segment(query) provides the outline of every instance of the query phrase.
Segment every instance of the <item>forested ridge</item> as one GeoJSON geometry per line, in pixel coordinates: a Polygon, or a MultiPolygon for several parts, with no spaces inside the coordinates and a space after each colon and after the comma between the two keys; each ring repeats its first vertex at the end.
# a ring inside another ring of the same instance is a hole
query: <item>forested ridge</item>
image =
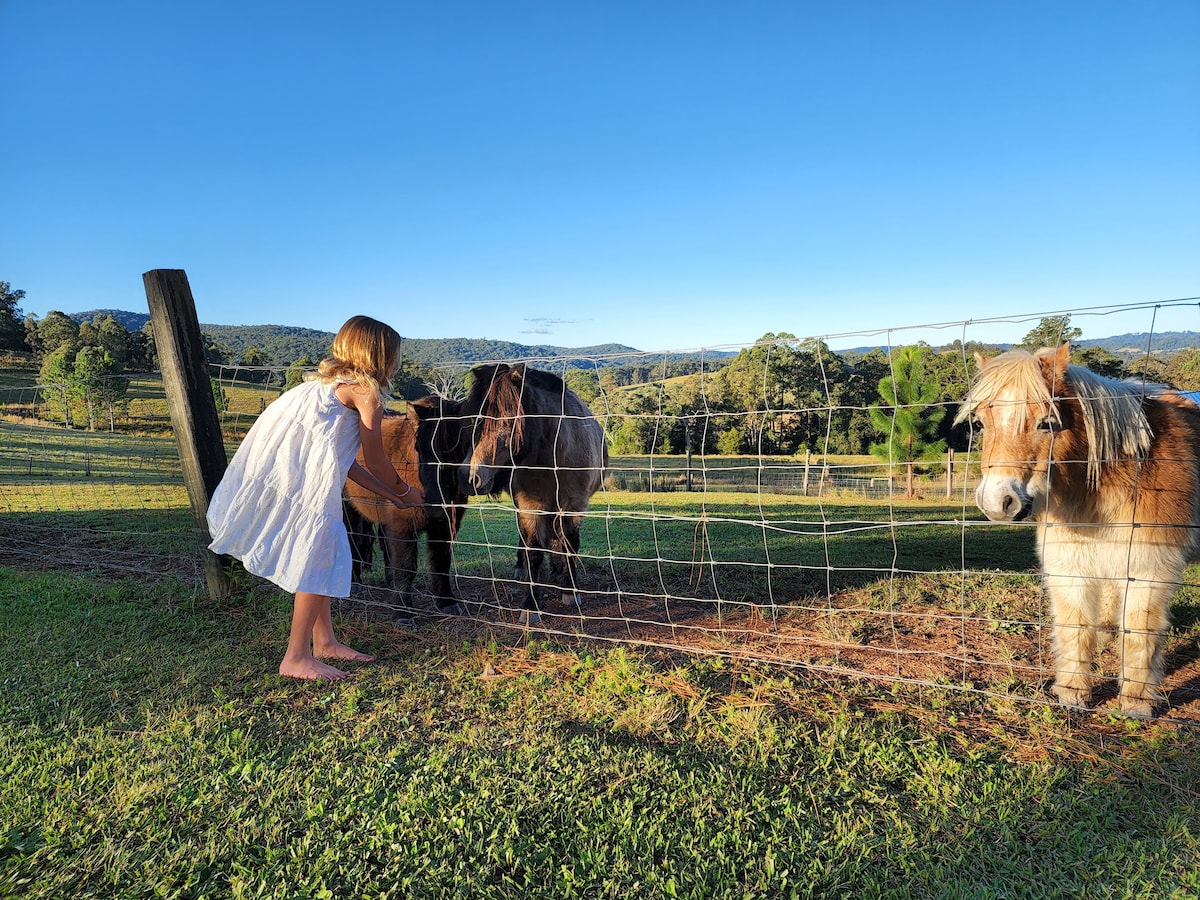
{"type": "MultiPolygon", "coordinates": [[[[404,357],[422,365],[452,362],[474,363],[489,360],[574,357],[593,360],[595,365],[611,364],[608,358],[640,353],[637,349],[625,345],[612,343],[570,348],[543,344],[532,345],[498,340],[467,338],[443,338],[435,339],[405,338],[404,357]]],[[[213,343],[227,349],[230,361],[242,360],[250,348],[256,348],[264,365],[288,366],[302,359],[319,360],[328,353],[334,336],[333,332],[295,326],[273,325],[226,325],[202,323],[201,329],[213,343]]],[[[104,309],[69,314],[77,322],[91,322],[97,317],[110,316],[130,331],[140,331],[149,321],[148,314],[104,309]]]]}
{"type": "MultiPolygon", "coordinates": [[[[505,341],[465,337],[431,339],[411,338],[405,339],[405,356],[422,365],[453,362],[471,363],[489,360],[575,357],[594,360],[597,366],[631,364],[629,359],[610,359],[644,352],[627,345],[613,343],[574,348],[543,344],[533,345],[505,341]]],[[[202,324],[201,328],[216,343],[228,349],[232,359],[241,359],[249,348],[254,347],[263,352],[273,365],[289,365],[303,358],[319,360],[328,350],[333,338],[332,332],[294,326],[272,325],[234,325],[202,324]]],[[[1073,343],[1080,348],[1098,348],[1129,362],[1145,354],[1148,346],[1153,345],[1153,356],[1160,357],[1200,345],[1200,331],[1129,333],[1098,338],[1079,339],[1073,343]]],[[[98,316],[111,316],[129,331],[140,331],[150,319],[147,314],[121,310],[103,309],[68,314],[77,322],[92,321],[98,316]]],[[[840,351],[843,355],[864,354],[875,348],[858,347],[840,351]]],[[[737,354],[706,352],[707,357],[731,359],[737,354]]],[[[682,354],[666,354],[667,359],[681,359],[682,354]]],[[[656,353],[652,356],[661,361],[664,354],[656,353]]],[[[1007,349],[1008,345],[1000,344],[998,349],[1007,349]]]]}
{"type": "MultiPolygon", "coordinates": [[[[906,465],[910,482],[914,465],[942,458],[946,448],[964,449],[968,435],[949,413],[965,396],[980,353],[986,356],[1007,348],[971,342],[935,347],[925,344],[836,351],[821,340],[770,332],[738,352],[677,354],[644,352],[622,345],[567,348],[465,338],[409,340],[392,388],[395,395],[409,400],[430,393],[461,397],[468,368],[477,361],[531,359],[534,365],[560,374],[603,421],[611,451],[617,454],[704,452],[722,454],[870,453],[906,465]]],[[[0,332],[19,366],[36,368],[43,388],[36,415],[72,427],[115,429],[123,420],[128,402],[129,373],[153,371],[158,360],[146,315],[109,310],[21,317],[19,305],[25,294],[0,281],[0,294],[5,300],[0,332]]],[[[1072,343],[1072,361],[1111,378],[1139,377],[1185,390],[1200,390],[1200,355],[1195,332],[1085,339],[1067,316],[1045,317],[1021,342],[1027,348],[1072,343]],[[1153,354],[1130,352],[1130,347],[1168,344],[1181,350],[1153,354]]],[[[218,377],[291,385],[330,350],[332,333],[292,326],[201,326],[208,361],[225,373],[218,377]]]]}

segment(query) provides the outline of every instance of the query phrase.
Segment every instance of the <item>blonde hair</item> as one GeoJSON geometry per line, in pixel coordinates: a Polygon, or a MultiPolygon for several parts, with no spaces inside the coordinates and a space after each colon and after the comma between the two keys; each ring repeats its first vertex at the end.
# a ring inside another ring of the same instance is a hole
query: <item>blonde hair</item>
{"type": "Polygon", "coordinates": [[[390,381],[399,366],[401,347],[401,336],[387,324],[360,314],[351,318],[339,329],[333,341],[330,356],[320,363],[314,378],[321,381],[352,380],[372,388],[385,397],[389,395],[390,381]]]}

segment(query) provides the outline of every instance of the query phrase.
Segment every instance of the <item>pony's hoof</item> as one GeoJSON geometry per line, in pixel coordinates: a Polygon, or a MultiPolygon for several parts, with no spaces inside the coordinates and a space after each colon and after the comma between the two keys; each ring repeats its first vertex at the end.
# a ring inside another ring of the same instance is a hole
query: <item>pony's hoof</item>
{"type": "Polygon", "coordinates": [[[1144,697],[1129,697],[1122,695],[1119,699],[1119,708],[1123,714],[1135,718],[1148,720],[1155,718],[1155,706],[1154,702],[1144,697]]]}
{"type": "Polygon", "coordinates": [[[561,602],[563,606],[567,607],[582,608],[582,599],[578,593],[563,591],[560,596],[561,602]]]}
{"type": "Polygon", "coordinates": [[[437,603],[437,610],[440,615],[451,616],[461,616],[466,614],[466,610],[461,602],[455,601],[444,605],[440,602],[437,603]]]}
{"type": "Polygon", "coordinates": [[[1089,690],[1056,685],[1051,690],[1062,705],[1069,708],[1084,709],[1089,708],[1090,694],[1089,690]]]}
{"type": "Polygon", "coordinates": [[[520,624],[527,627],[541,624],[541,615],[535,610],[522,610],[519,615],[518,620],[520,624]]]}

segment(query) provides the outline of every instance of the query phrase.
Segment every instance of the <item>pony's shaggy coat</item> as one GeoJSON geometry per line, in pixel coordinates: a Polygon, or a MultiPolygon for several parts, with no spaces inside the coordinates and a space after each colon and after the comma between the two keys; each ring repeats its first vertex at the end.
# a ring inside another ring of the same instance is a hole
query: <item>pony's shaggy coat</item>
{"type": "MultiPolygon", "coordinates": [[[[458,612],[458,604],[452,590],[450,575],[452,556],[451,542],[463,515],[467,498],[460,492],[450,492],[450,496],[426,488],[426,505],[401,508],[348,479],[345,490],[347,500],[358,515],[382,528],[385,551],[386,580],[389,587],[400,592],[400,602],[403,607],[410,607],[414,581],[417,571],[417,541],[421,532],[426,534],[429,585],[439,611],[458,612]]],[[[409,484],[424,483],[426,475],[417,450],[416,437],[418,426],[417,410],[423,403],[427,407],[437,398],[423,398],[414,402],[407,415],[386,415],[382,421],[381,435],[386,452],[400,476],[409,484]]],[[[361,451],[357,460],[362,464],[361,451]]]]}
{"type": "Polygon", "coordinates": [[[516,505],[521,541],[514,576],[529,586],[525,607],[527,620],[537,618],[536,592],[543,555],[549,553],[565,599],[579,604],[576,575],[580,545],[580,526],[593,494],[601,487],[608,458],[603,430],[585,403],[556,375],[520,365],[495,364],[472,369],[472,390],[460,408],[466,427],[471,429],[471,449],[465,472],[472,493],[494,495],[507,490],[516,505]]]}
{"type": "Polygon", "coordinates": [[[1036,351],[1013,350],[989,360],[979,358],[980,372],[956,418],[982,427],[980,459],[982,478],[975,501],[990,520],[1002,521],[1038,520],[1037,548],[1052,609],[1056,674],[1053,691],[1063,704],[1082,707],[1090,701],[1100,631],[1115,629],[1121,655],[1119,705],[1129,715],[1150,716],[1159,702],[1170,601],[1187,563],[1196,559],[1200,518],[1200,407],[1162,386],[1112,380],[1069,363],[1069,345],[1036,351]]]}

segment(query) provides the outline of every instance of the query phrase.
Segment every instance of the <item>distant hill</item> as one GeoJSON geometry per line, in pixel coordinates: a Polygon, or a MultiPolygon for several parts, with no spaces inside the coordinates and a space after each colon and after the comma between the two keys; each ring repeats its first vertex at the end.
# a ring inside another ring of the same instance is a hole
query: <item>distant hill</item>
{"type": "MultiPolygon", "coordinates": [[[[570,357],[590,358],[620,354],[635,354],[640,352],[624,345],[610,344],[579,348],[570,348],[542,345],[527,345],[504,341],[462,338],[441,339],[404,339],[403,356],[422,364],[454,362],[471,363],[492,360],[545,357],[549,358],[570,357]]],[[[334,337],[334,333],[303,328],[283,326],[230,326],[202,324],[201,329],[217,342],[229,348],[237,360],[251,345],[266,352],[274,365],[285,365],[306,356],[316,362],[328,355],[334,337]]]]}
{"type": "Polygon", "coordinates": [[[148,314],[112,309],[99,309],[69,314],[69,317],[79,323],[93,321],[96,316],[110,316],[128,331],[140,331],[150,318],[148,314]]]}
{"type": "Polygon", "coordinates": [[[1137,333],[1130,333],[1091,340],[1085,339],[1078,342],[1081,346],[1088,347],[1096,346],[1106,350],[1123,359],[1130,360],[1146,355],[1148,347],[1152,356],[1170,356],[1182,350],[1200,346],[1200,332],[1186,331],[1185,332],[1137,333]]]}
{"type": "Polygon", "coordinates": [[[327,356],[334,337],[333,333],[314,329],[276,325],[232,326],[200,323],[201,331],[218,344],[228,348],[234,361],[238,361],[251,346],[265,353],[272,365],[288,365],[305,357],[316,363],[327,356]]]}
{"type": "MultiPolygon", "coordinates": [[[[638,363],[643,352],[627,345],[605,344],[579,348],[571,348],[549,345],[530,345],[498,340],[462,338],[405,339],[404,356],[425,365],[451,362],[474,363],[489,360],[507,360],[527,358],[573,358],[581,361],[592,360],[597,367],[638,363]]],[[[234,359],[238,359],[252,346],[267,353],[274,365],[287,365],[303,357],[318,361],[328,353],[334,336],[332,332],[298,327],[274,325],[238,326],[201,324],[202,331],[231,350],[234,359]]],[[[1131,333],[1078,341],[1081,347],[1101,347],[1126,361],[1145,355],[1148,345],[1155,356],[1169,356],[1181,350],[1200,346],[1200,332],[1131,333]]],[[[103,309],[69,314],[76,322],[91,321],[98,315],[110,315],[129,331],[139,331],[149,320],[148,314],[119,310],[103,309]]],[[[706,359],[734,357],[737,353],[705,351],[706,359]]],[[[843,354],[862,354],[876,348],[860,347],[839,351],[843,354]]],[[[662,362],[662,354],[646,354],[645,362],[662,362]]],[[[666,355],[672,361],[698,355],[681,353],[666,355]]],[[[991,345],[1007,350],[1011,345],[991,345]]]]}
{"type": "MultiPolygon", "coordinates": [[[[1200,347],[1200,332],[1185,331],[1181,332],[1139,333],[1125,334],[1093,339],[1082,339],[1074,343],[1079,347],[1099,347],[1127,362],[1146,355],[1148,346],[1152,356],[1159,357],[1171,356],[1182,350],[1200,347]]],[[[863,355],[874,350],[887,351],[885,346],[864,346],[838,351],[843,355],[863,355]]],[[[987,343],[987,347],[1002,351],[1010,349],[1015,345],[1008,343],[987,343]]],[[[941,351],[953,349],[953,345],[944,345],[933,349],[941,351]]]]}
{"type": "MultiPolygon", "coordinates": [[[[548,345],[530,345],[486,339],[448,338],[444,339],[404,339],[403,356],[423,364],[455,362],[470,363],[492,360],[527,358],[569,358],[596,359],[596,366],[629,364],[629,359],[606,360],[601,357],[638,355],[642,352],[626,345],[605,344],[579,348],[570,348],[548,345]]],[[[266,353],[274,365],[287,365],[305,357],[317,362],[328,354],[334,337],[332,332],[300,327],[273,325],[235,326],[201,323],[201,330],[217,343],[229,348],[234,359],[240,359],[247,349],[254,347],[266,353]]],[[[129,331],[139,331],[150,320],[147,314],[120,310],[102,309],[69,314],[76,322],[91,321],[97,316],[111,316],[129,331]]]]}

